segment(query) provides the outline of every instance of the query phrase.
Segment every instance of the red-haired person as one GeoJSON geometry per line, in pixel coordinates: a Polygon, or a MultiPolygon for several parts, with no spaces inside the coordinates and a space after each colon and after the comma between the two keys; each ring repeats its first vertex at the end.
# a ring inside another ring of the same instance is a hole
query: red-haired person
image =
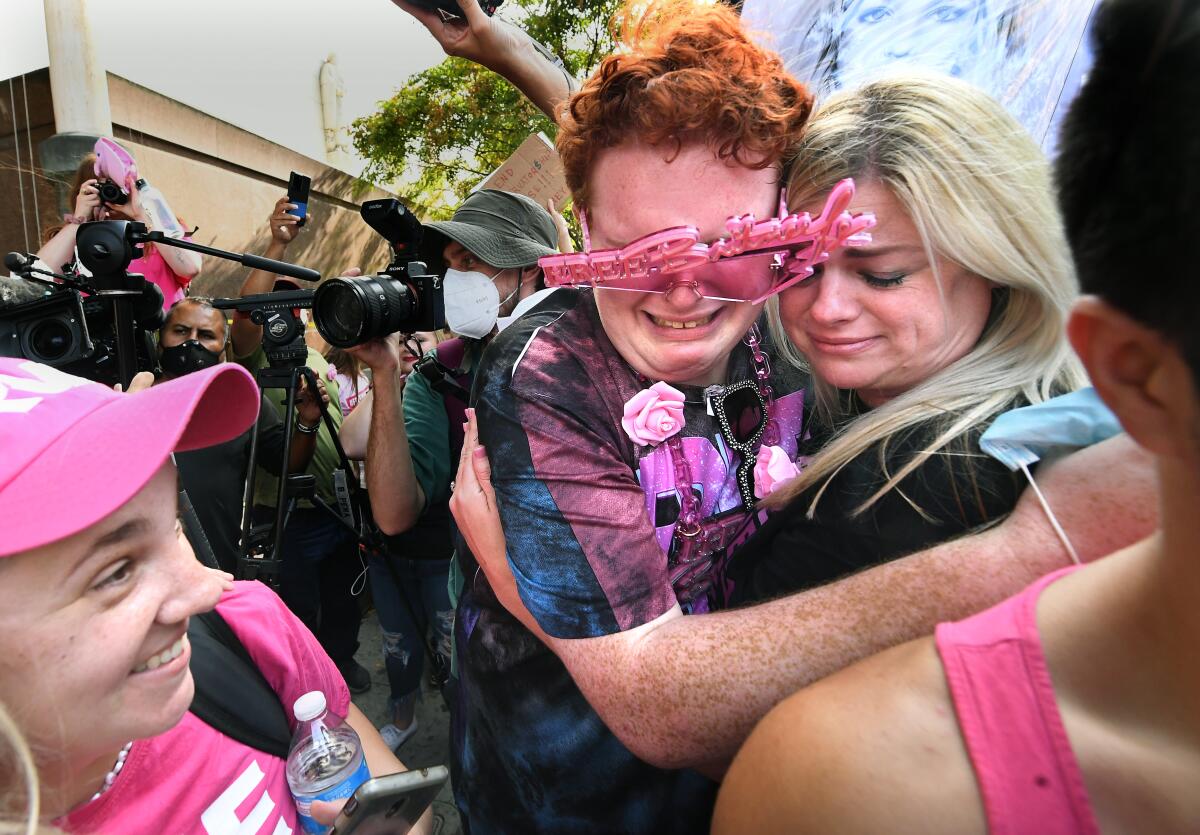
{"type": "MultiPolygon", "coordinates": [[[[696,771],[646,757],[626,732],[594,708],[597,688],[650,698],[637,680],[606,678],[604,657],[665,620],[712,609],[715,567],[748,517],[746,451],[760,442],[768,416],[777,442],[794,455],[802,401],[798,377],[770,371],[760,336],[745,343],[777,276],[769,256],[732,254],[693,274],[664,279],[654,292],[583,288],[556,294],[495,337],[475,377],[479,425],[491,453],[509,551],[522,594],[551,644],[509,614],[468,553],[459,552],[467,582],[457,610],[458,699],[454,735],[457,800],[473,831],[693,832],[707,827],[717,784],[696,771]],[[737,423],[742,450],[731,456],[721,423],[737,423]]],[[[810,96],[773,55],[755,45],[727,6],[686,3],[660,17],[629,18],[623,36],[630,50],[607,60],[573,100],[557,142],[578,212],[584,215],[592,251],[622,248],[649,236],[686,226],[702,248],[730,235],[725,222],[733,215],[768,220],[780,213],[781,160],[809,116],[810,96]]],[[[667,693],[652,712],[662,719],[676,709],[676,695],[667,693]]],[[[681,692],[698,696],[705,684],[681,682],[681,692]]]]}

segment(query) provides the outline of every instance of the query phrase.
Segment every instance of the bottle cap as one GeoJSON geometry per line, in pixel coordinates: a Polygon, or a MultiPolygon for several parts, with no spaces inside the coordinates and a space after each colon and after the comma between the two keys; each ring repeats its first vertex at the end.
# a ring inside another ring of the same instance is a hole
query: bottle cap
{"type": "Polygon", "coordinates": [[[301,722],[312,720],[323,714],[326,710],[327,704],[325,694],[320,691],[312,691],[303,695],[296,700],[293,707],[294,717],[301,722]]]}

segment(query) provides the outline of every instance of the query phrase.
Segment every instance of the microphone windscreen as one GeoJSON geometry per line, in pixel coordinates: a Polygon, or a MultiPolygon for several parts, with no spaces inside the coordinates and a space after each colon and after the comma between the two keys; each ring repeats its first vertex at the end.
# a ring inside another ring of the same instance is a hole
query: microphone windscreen
{"type": "Polygon", "coordinates": [[[12,278],[0,276],[0,308],[6,308],[43,298],[48,294],[48,288],[42,284],[17,278],[12,278]]]}

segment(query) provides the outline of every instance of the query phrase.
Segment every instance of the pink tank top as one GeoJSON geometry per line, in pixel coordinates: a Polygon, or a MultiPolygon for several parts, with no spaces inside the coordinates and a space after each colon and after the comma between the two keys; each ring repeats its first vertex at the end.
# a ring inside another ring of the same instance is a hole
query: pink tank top
{"type": "Polygon", "coordinates": [[[1079,567],[1071,567],[1043,577],[1019,594],[978,615],[956,623],[939,624],[935,637],[961,730],[977,778],[990,832],[994,835],[1036,832],[1040,835],[1099,834],[1080,769],[1063,725],[1037,627],[1036,605],[1041,593],[1049,584],[1079,567]]]}

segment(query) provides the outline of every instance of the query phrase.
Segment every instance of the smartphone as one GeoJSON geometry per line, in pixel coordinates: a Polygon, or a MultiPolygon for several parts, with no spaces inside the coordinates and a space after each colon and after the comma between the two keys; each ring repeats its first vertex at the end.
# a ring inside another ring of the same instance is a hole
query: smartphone
{"type": "MultiPolygon", "coordinates": [[[[411,0],[417,6],[438,13],[443,21],[463,19],[462,9],[455,0],[411,0]]],[[[487,15],[492,16],[496,9],[502,4],[503,0],[478,0],[480,6],[487,15]]]]}
{"type": "Polygon", "coordinates": [[[290,175],[288,187],[288,201],[297,207],[293,210],[287,212],[299,218],[297,226],[303,226],[306,219],[311,179],[292,170],[290,175]]]}
{"type": "Polygon", "coordinates": [[[441,765],[373,778],[360,785],[337,818],[330,833],[336,835],[405,835],[427,809],[449,777],[449,771],[441,765]]]}

